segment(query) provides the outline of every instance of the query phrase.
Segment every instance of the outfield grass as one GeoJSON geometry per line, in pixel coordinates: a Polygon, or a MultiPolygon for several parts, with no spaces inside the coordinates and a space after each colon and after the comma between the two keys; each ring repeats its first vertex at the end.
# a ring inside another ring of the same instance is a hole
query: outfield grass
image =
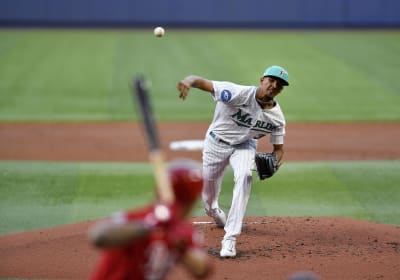
{"type": "Polygon", "coordinates": [[[164,38],[155,38],[150,30],[17,30],[4,30],[0,31],[0,121],[106,121],[135,119],[128,85],[133,74],[142,73],[152,81],[153,102],[158,119],[164,121],[209,121],[215,105],[207,95],[195,90],[184,104],[177,98],[176,83],[186,75],[192,73],[219,80],[229,80],[244,84],[258,84],[259,77],[266,67],[272,64],[280,64],[289,70],[291,84],[279,98],[288,121],[399,121],[400,81],[397,77],[400,63],[400,31],[326,31],[222,30],[168,30],[164,38]]]}
{"type": "MultiPolygon", "coordinates": [[[[56,163],[0,161],[0,168],[0,213],[0,234],[23,231],[104,217],[115,211],[143,205],[152,201],[154,197],[152,168],[149,164],[131,163],[56,163]]],[[[255,181],[247,211],[248,216],[344,216],[384,223],[400,225],[400,209],[398,205],[400,198],[400,189],[397,184],[400,180],[400,161],[378,161],[376,162],[325,162],[303,163],[286,163],[277,175],[266,181],[255,181]]],[[[229,207],[231,198],[232,180],[232,173],[230,169],[224,180],[220,203],[226,211],[229,207]]],[[[200,201],[192,214],[196,215],[204,215],[200,201]]]]}

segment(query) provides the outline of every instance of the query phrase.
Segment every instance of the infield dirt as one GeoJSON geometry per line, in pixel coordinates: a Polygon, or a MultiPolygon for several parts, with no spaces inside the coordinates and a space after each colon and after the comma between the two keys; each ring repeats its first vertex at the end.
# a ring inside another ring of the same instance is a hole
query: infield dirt
{"type": "MultiPolygon", "coordinates": [[[[195,225],[204,234],[206,248],[216,268],[210,279],[284,279],[293,272],[306,270],[313,271],[325,280],[348,279],[400,279],[400,227],[396,226],[336,217],[247,217],[237,246],[238,254],[237,259],[219,259],[218,254],[223,231],[210,223],[195,225]]],[[[47,124],[29,123],[0,123],[0,160],[106,161],[147,161],[147,147],[138,125],[134,123],[51,123],[47,124]]],[[[86,279],[93,268],[99,253],[89,246],[86,237],[87,229],[94,221],[0,236],[0,277],[47,279],[86,279]]],[[[400,123],[326,124],[290,124],[287,129],[285,161],[326,160],[377,160],[400,159],[400,123]]],[[[207,127],[205,123],[167,123],[159,125],[162,142],[168,158],[187,157],[201,160],[201,152],[168,152],[168,143],[177,140],[202,139],[207,127]]],[[[168,279],[191,279],[178,265],[168,279]]],[[[258,150],[268,150],[267,142],[262,140],[258,150]]],[[[195,217],[193,221],[210,222],[207,217],[195,217]]]]}

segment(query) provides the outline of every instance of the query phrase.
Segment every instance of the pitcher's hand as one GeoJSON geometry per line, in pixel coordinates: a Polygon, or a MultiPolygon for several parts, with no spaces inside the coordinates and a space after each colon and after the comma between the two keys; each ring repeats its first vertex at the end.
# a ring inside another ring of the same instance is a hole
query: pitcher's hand
{"type": "Polygon", "coordinates": [[[190,86],[186,80],[187,79],[184,79],[179,82],[177,87],[180,93],[179,98],[181,98],[183,101],[186,98],[189,92],[190,88],[190,86]]]}

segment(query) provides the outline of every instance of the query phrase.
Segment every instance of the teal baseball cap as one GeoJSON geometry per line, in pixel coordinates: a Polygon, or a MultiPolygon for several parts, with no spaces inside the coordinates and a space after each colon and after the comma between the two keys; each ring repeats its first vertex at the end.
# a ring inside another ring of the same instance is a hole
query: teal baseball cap
{"type": "Polygon", "coordinates": [[[279,66],[274,65],[266,69],[263,75],[263,77],[272,76],[272,77],[276,77],[284,81],[285,85],[288,86],[289,84],[288,80],[289,76],[287,71],[283,68],[279,66]]]}

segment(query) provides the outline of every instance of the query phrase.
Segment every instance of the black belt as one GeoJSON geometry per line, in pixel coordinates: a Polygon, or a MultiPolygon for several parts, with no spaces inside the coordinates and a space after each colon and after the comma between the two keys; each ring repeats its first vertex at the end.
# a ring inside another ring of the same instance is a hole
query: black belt
{"type": "Polygon", "coordinates": [[[220,138],[212,131],[211,132],[210,130],[209,135],[213,138],[218,142],[228,145],[230,145],[230,143],[220,138]]]}

